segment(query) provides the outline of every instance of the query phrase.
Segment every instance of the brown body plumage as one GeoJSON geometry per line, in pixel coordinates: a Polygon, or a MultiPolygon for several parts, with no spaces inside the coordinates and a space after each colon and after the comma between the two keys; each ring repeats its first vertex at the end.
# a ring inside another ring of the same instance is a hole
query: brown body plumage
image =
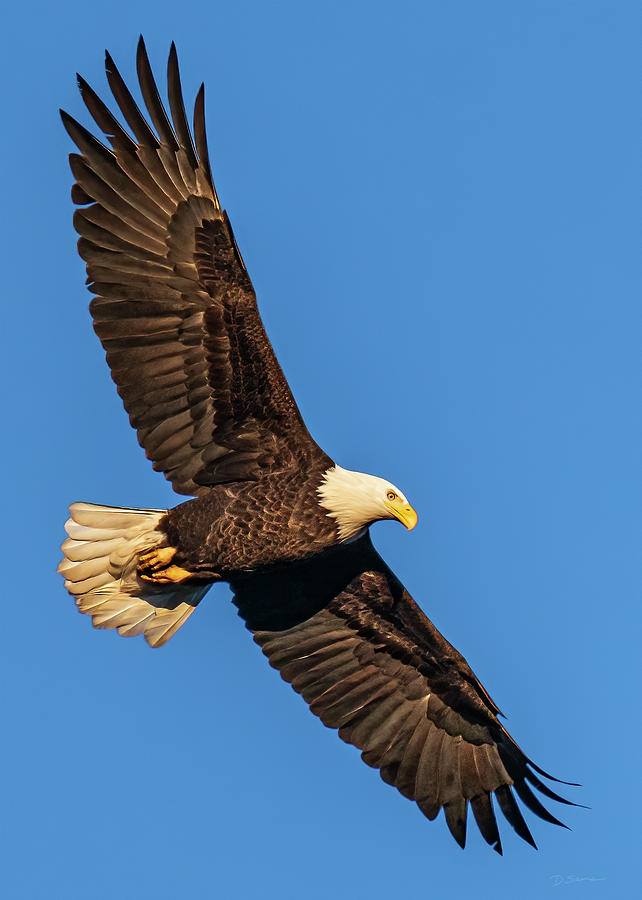
{"type": "Polygon", "coordinates": [[[169,544],[179,549],[173,562],[194,573],[196,577],[216,577],[228,580],[235,575],[259,571],[275,564],[304,559],[321,552],[337,543],[337,532],[335,524],[318,504],[317,488],[328,463],[324,461],[305,471],[281,473],[250,482],[230,483],[213,487],[206,495],[182,504],[169,511],[162,525],[168,536],[169,544]]]}
{"type": "Polygon", "coordinates": [[[81,78],[78,84],[89,111],[112,145],[110,149],[65,113],[62,120],[81,153],[70,156],[80,255],[86,260],[93,319],[117,388],[147,456],[180,493],[195,497],[171,510],[139,510],[72,504],[61,570],[80,610],[92,616],[94,624],[127,635],[144,634],[151,646],[161,646],[185,622],[214,581],[229,580],[240,612],[268,658],[326,724],[363,751],[363,759],[433,819],[442,807],[451,833],[463,847],[469,803],[483,837],[501,853],[492,797],[520,836],[534,843],[514,798],[513,789],[529,809],[548,822],[557,822],[528,787],[564,803],[537,775],[545,775],[521,751],[498,720],[499,711],[460,654],[438,632],[372,548],[367,527],[379,518],[396,518],[413,528],[417,517],[401,492],[384,480],[340,469],[309,436],[261,323],[253,288],[213,184],[205,137],[203,88],[195,101],[193,141],[185,115],[174,45],[168,63],[169,118],[164,110],[141,39],[136,60],[140,84],[151,126],[138,108],[108,54],[106,76],[133,139],[81,78]]]}

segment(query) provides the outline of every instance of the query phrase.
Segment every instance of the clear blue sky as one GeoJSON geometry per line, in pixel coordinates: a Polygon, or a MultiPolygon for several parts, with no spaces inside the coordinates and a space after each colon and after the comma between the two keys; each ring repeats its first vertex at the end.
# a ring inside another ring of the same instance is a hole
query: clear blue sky
{"type": "Polygon", "coordinates": [[[3,277],[4,484],[2,789],[0,893],[9,900],[25,898],[315,898],[466,897],[627,896],[639,882],[639,717],[640,303],[640,4],[589,0],[506,2],[201,3],[131,2],[35,4],[26,0],[5,11],[3,25],[3,277]],[[75,70],[104,92],[103,49],[108,47],[130,81],[139,31],[161,73],[171,39],[177,42],[188,97],[203,79],[217,184],[257,289],[264,320],[313,435],[340,464],[387,476],[406,492],[421,516],[412,535],[387,522],[373,529],[376,545],[441,631],[461,650],[503,710],[516,741],[545,769],[585,786],[567,793],[593,810],[561,810],[570,832],[529,819],[540,850],[536,853],[504,827],[504,859],[489,850],[471,825],[463,854],[440,819],[430,824],[319,722],[268,666],[236,615],[227,588],[219,586],[164,650],[95,630],[78,614],[55,572],[67,503],[80,499],[116,505],[164,507],[177,501],[136,444],[91,328],[83,266],[76,254],[67,155],[72,147],[56,115],[59,105],[88,122],[75,86],[75,70]]]}

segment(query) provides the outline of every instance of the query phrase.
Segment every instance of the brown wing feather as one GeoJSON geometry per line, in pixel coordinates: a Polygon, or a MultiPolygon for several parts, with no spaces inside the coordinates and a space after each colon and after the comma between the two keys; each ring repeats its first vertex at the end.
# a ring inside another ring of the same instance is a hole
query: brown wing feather
{"type": "Polygon", "coordinates": [[[159,95],[142,39],[137,54],[137,69],[143,97],[156,134],[137,106],[109,54],[106,58],[107,77],[115,100],[135,137],[134,141],[87,83],[79,77],[79,86],[87,108],[112,145],[110,149],[64,112],[62,121],[81,153],[71,155],[70,164],[76,180],[71,197],[80,205],[73,222],[80,235],[79,252],[87,264],[89,288],[96,295],[90,307],[114,379],[139,440],[156,469],[164,472],[178,493],[198,495],[214,483],[259,478],[263,473],[301,466],[322,453],[309,436],[262,325],[252,286],[225,212],[221,210],[211,177],[203,110],[203,90],[199,91],[194,113],[195,142],[190,132],[184,109],[176,51],[172,44],[168,65],[169,119],[159,95]]]}
{"type": "Polygon", "coordinates": [[[432,820],[443,807],[448,828],[462,848],[465,844],[468,803],[484,838],[499,853],[503,852],[491,799],[494,795],[503,814],[523,839],[535,843],[514,799],[512,788],[531,810],[544,820],[560,824],[540,803],[525,782],[529,782],[555,800],[569,803],[544,786],[531,771],[534,767],[497,720],[497,709],[462,656],[446,641],[375,552],[367,535],[355,544],[336,547],[322,557],[278,571],[234,581],[235,602],[268,659],[326,725],[339,729],[339,737],[359,748],[367,765],[379,768],[383,779],[409,798],[432,820]]]}

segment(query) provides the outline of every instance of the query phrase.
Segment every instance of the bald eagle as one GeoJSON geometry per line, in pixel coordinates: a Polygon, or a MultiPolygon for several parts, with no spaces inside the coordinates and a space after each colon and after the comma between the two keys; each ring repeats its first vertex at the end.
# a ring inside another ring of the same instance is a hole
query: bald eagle
{"type": "Polygon", "coordinates": [[[539,776],[550,777],[523,753],[498,719],[499,710],[464,659],[440,634],[373,548],[368,529],[377,520],[394,519],[413,529],[418,517],[402,491],[385,479],[341,468],[317,445],[308,432],[262,325],[252,284],[212,180],[204,118],[204,87],[197,94],[191,132],[184,109],[176,51],[172,44],[167,68],[169,115],[161,101],[142,38],[137,51],[137,72],[148,119],[137,105],[109,54],[105,55],[107,80],[128,132],[88,84],[77,77],[83,100],[110,147],[62,110],[63,123],[79,151],[70,155],[79,254],[86,261],[93,322],[119,393],[146,455],[179,494],[193,497],[168,511],[72,504],[60,570],[77,605],[100,628],[116,629],[122,636],[143,635],[152,647],[160,647],[183,625],[215,581],[230,583],[239,612],[269,661],[305,700],[320,720],[362,751],[363,760],[433,820],[443,808],[448,829],[463,848],[469,804],[484,840],[502,853],[492,797],[520,837],[536,846],[512,792],[539,818],[561,825],[531,790],[566,804],[539,776]]]}

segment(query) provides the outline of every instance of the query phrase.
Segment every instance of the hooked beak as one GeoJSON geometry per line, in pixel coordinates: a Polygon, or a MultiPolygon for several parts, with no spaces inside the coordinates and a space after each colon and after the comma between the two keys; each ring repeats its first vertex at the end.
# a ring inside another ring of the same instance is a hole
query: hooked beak
{"type": "Polygon", "coordinates": [[[418,519],[416,511],[408,504],[402,504],[397,501],[389,502],[385,501],[385,505],[391,512],[393,517],[400,521],[408,530],[412,530],[416,526],[418,519]]]}

